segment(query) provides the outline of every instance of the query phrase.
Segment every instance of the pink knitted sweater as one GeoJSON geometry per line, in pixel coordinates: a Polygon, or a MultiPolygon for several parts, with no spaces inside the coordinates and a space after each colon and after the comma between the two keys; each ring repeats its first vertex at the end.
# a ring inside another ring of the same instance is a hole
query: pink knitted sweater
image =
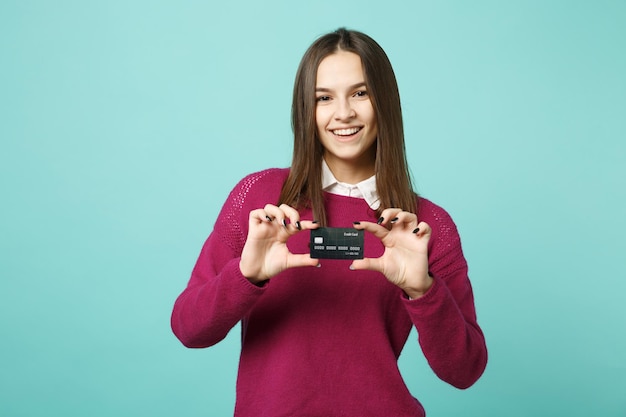
{"type": "MultiPolygon", "coordinates": [[[[349,270],[350,260],[321,260],[321,268],[310,267],[288,270],[274,277],[263,287],[255,286],[242,276],[238,264],[247,233],[249,211],[278,201],[281,187],[288,173],[288,169],[270,169],[245,177],[231,192],[199,257],[187,286],[175,302],[171,322],[174,333],[185,346],[197,348],[207,347],[220,342],[238,322],[242,321],[242,347],[238,377],[235,417],[348,416],[352,417],[425,416],[424,409],[408,390],[398,369],[397,360],[413,325],[417,328],[421,349],[434,372],[443,380],[459,388],[467,388],[477,380],[486,366],[487,354],[483,333],[477,324],[472,291],[457,229],[447,212],[425,199],[420,199],[418,218],[430,225],[433,231],[429,244],[429,267],[435,283],[423,297],[412,301],[398,288],[378,272],[349,270]]],[[[352,227],[353,221],[376,221],[376,214],[362,199],[326,194],[329,227],[352,227]]],[[[292,253],[308,253],[309,233],[305,231],[294,236],[287,242],[292,253]]],[[[384,249],[375,236],[365,233],[365,257],[379,257],[384,249]]],[[[310,209],[300,212],[302,219],[312,220],[310,209]]]]}

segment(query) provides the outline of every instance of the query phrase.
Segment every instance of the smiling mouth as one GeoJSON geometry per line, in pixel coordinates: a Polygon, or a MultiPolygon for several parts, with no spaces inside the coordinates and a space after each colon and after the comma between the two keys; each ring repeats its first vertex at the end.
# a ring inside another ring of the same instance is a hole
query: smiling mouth
{"type": "Polygon", "coordinates": [[[331,131],[334,135],[341,136],[350,136],[355,134],[359,132],[362,128],[360,127],[355,127],[353,128],[341,129],[331,130],[331,131]]]}

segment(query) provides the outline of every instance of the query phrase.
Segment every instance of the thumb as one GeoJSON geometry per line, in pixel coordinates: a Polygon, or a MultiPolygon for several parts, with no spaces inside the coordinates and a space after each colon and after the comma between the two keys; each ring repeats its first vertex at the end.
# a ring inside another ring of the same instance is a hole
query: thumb
{"type": "Polygon", "coordinates": [[[351,270],[371,270],[375,271],[382,272],[382,266],[379,258],[364,258],[360,259],[354,260],[350,267],[351,270]]]}
{"type": "Polygon", "coordinates": [[[291,254],[289,257],[288,264],[287,268],[303,267],[308,266],[316,266],[320,263],[318,259],[311,258],[309,254],[291,254]]]}

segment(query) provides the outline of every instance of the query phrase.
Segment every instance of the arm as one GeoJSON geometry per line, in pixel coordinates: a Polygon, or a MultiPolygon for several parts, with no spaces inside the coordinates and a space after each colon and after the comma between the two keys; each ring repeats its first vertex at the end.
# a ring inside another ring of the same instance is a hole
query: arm
{"type": "Polygon", "coordinates": [[[254,205],[254,190],[258,185],[272,171],[263,171],[246,177],[233,188],[222,208],[214,225],[214,229],[204,245],[185,289],[176,300],[171,317],[171,324],[173,332],[186,347],[208,347],[222,340],[228,333],[249,311],[252,306],[263,293],[265,288],[256,286],[243,277],[239,268],[239,262],[247,231],[247,217],[250,205],[254,205]]]}
{"type": "Polygon", "coordinates": [[[207,240],[195,266],[187,287],[176,300],[171,319],[172,330],[186,347],[208,347],[222,340],[235,325],[248,314],[267,287],[265,281],[287,268],[317,265],[318,261],[310,258],[308,254],[291,254],[287,248],[286,243],[289,237],[304,230],[318,227],[312,221],[300,221],[298,211],[284,204],[279,207],[268,204],[262,209],[254,208],[264,201],[277,199],[284,172],[279,170],[268,170],[245,177],[231,192],[218,217],[214,230],[207,240]]]}
{"type": "Polygon", "coordinates": [[[172,331],[185,346],[197,348],[212,346],[225,338],[228,333],[250,310],[256,301],[264,292],[265,288],[254,285],[242,275],[239,266],[239,257],[224,242],[224,237],[214,231],[206,241],[198,260],[194,268],[187,287],[176,300],[171,319],[172,331]]]}
{"type": "Polygon", "coordinates": [[[405,301],[407,310],[418,331],[420,345],[429,364],[438,377],[458,388],[467,388],[477,381],[484,371],[487,361],[487,351],[484,336],[477,322],[472,289],[468,276],[467,264],[463,255],[460,240],[457,229],[449,215],[440,209],[436,220],[432,220],[433,228],[433,236],[429,250],[429,269],[434,282],[432,286],[421,298],[405,301]]]}
{"type": "Polygon", "coordinates": [[[395,209],[384,210],[378,223],[362,222],[354,227],[365,229],[377,236],[386,248],[382,257],[353,261],[353,269],[371,269],[383,273],[388,280],[402,289],[406,295],[404,302],[410,317],[418,331],[420,345],[433,371],[443,380],[458,388],[467,388],[477,380],[485,369],[487,358],[486,346],[482,332],[477,323],[471,286],[467,274],[467,265],[462,252],[460,240],[456,227],[449,215],[441,208],[425,200],[420,211],[420,223],[414,214],[395,209]]]}

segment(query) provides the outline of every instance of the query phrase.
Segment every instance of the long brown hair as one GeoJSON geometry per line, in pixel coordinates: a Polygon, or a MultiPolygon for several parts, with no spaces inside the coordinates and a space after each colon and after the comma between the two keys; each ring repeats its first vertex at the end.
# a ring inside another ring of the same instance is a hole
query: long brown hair
{"type": "Polygon", "coordinates": [[[312,206],[313,215],[322,225],[326,225],[326,216],[322,186],[322,161],[324,149],[317,135],[316,120],[316,101],[315,92],[317,72],[320,63],[323,59],[339,50],[355,53],[361,57],[366,86],[376,115],[377,130],[375,170],[377,191],[379,195],[380,203],[378,214],[385,208],[401,208],[406,211],[417,212],[417,201],[412,185],[406,157],[400,99],[396,79],[390,62],[386,54],[379,44],[370,37],[360,32],[341,28],[317,39],[306,51],[301,61],[295,78],[292,107],[292,126],[294,134],[294,150],[290,174],[284,184],[278,202],[298,207],[312,206]]]}

